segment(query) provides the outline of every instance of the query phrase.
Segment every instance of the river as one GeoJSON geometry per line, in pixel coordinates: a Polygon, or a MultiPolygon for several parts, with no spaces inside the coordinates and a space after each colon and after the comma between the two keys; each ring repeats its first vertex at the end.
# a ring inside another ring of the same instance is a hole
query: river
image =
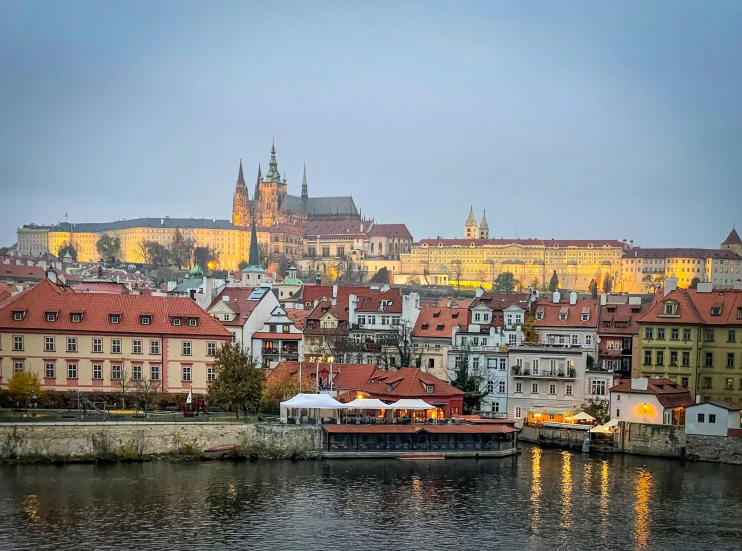
{"type": "Polygon", "coordinates": [[[483,549],[742,550],[742,467],[625,456],[586,457],[578,453],[525,446],[519,458],[409,462],[390,460],[215,462],[158,462],[135,464],[0,467],[0,549],[28,550],[55,549],[98,550],[200,549],[299,550],[452,550],[483,549]]]}

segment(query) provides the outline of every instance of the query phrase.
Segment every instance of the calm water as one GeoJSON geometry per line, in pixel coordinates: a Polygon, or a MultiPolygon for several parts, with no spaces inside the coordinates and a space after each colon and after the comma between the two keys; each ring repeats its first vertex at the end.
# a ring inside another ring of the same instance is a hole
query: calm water
{"type": "Polygon", "coordinates": [[[410,463],[393,460],[316,462],[200,463],[0,467],[0,549],[67,549],[92,550],[165,549],[378,550],[493,549],[742,550],[742,468],[634,457],[584,458],[581,454],[527,447],[519,458],[410,463]]]}

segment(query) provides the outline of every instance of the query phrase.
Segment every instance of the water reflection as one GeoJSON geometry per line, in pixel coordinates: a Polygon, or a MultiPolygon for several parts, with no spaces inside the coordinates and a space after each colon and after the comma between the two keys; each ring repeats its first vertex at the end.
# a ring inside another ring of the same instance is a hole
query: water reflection
{"type": "Polygon", "coordinates": [[[562,451],[562,483],[561,487],[562,499],[562,516],[561,525],[563,528],[567,528],[571,527],[572,521],[572,494],[571,462],[572,454],[566,451],[562,451]]]}
{"type": "Polygon", "coordinates": [[[540,514],[541,482],[541,460],[543,452],[541,448],[535,447],[532,450],[532,476],[530,498],[532,510],[531,515],[532,520],[531,529],[534,534],[538,534],[540,530],[541,515],[540,514]]]}
{"type": "Polygon", "coordinates": [[[601,529],[603,538],[605,538],[607,534],[608,524],[608,481],[608,461],[603,461],[601,467],[600,501],[601,529]]]}
{"type": "Polygon", "coordinates": [[[38,499],[36,495],[28,495],[25,499],[23,508],[26,515],[27,520],[33,522],[39,522],[38,510],[39,512],[39,503],[38,499]]]}
{"type": "Polygon", "coordinates": [[[652,476],[647,470],[640,470],[636,486],[636,491],[635,512],[636,516],[635,527],[635,541],[637,550],[645,549],[647,546],[649,526],[649,502],[652,491],[652,476]]]}

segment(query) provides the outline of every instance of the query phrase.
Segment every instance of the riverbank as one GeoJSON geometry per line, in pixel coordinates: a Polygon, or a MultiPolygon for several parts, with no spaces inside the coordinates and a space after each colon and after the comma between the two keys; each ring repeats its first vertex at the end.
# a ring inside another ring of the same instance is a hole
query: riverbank
{"type": "Polygon", "coordinates": [[[0,423],[0,461],[15,463],[42,463],[108,461],[142,461],[158,459],[211,459],[229,457],[287,458],[317,458],[322,449],[322,431],[320,427],[264,424],[210,423],[201,424],[182,422],[144,423],[121,422],[87,423],[42,423],[26,424],[0,423]],[[205,451],[219,446],[224,451],[214,452],[205,451]]]}

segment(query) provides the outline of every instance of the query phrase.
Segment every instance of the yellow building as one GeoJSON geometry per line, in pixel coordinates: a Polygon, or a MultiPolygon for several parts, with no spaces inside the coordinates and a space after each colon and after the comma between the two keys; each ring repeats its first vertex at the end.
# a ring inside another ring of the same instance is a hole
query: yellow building
{"type": "Polygon", "coordinates": [[[122,383],[133,393],[139,385],[149,385],[163,392],[186,393],[205,393],[214,377],[214,355],[218,347],[231,339],[231,334],[216,320],[207,314],[193,301],[186,298],[78,293],[45,280],[20,295],[0,309],[0,387],[6,388],[15,371],[25,370],[38,374],[45,390],[65,391],[70,390],[105,392],[120,392],[122,383]]]}

